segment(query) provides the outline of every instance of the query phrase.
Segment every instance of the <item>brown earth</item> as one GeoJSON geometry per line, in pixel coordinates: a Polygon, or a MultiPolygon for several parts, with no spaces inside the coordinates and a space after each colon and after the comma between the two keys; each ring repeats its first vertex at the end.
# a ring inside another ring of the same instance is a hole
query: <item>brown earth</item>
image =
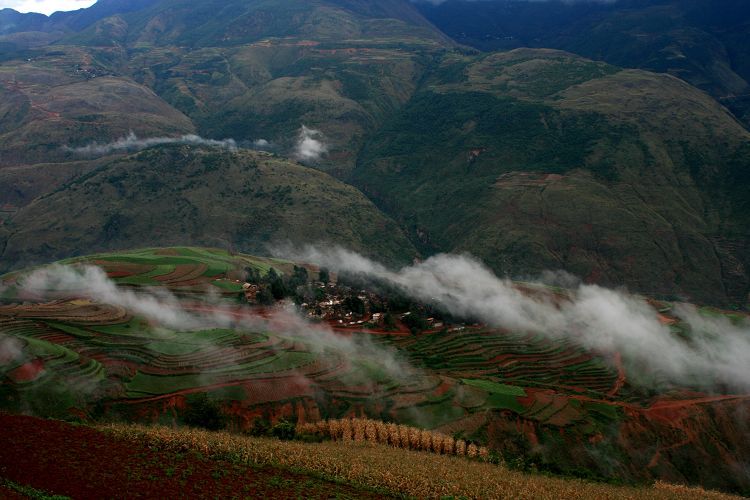
{"type": "MultiPolygon", "coordinates": [[[[16,483],[77,499],[126,498],[193,498],[383,498],[382,494],[369,493],[348,485],[333,483],[274,467],[251,468],[217,460],[208,460],[193,452],[176,453],[153,450],[141,443],[132,442],[83,426],[25,416],[0,414],[0,476],[16,483]]],[[[24,498],[13,493],[0,488],[0,498],[24,498]]]]}

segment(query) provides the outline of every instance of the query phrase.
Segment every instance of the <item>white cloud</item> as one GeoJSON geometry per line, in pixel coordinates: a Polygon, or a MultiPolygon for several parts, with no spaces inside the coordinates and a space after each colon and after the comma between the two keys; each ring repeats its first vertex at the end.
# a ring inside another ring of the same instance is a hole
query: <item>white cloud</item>
{"type": "Polygon", "coordinates": [[[619,353],[630,368],[628,376],[632,382],[648,386],[656,379],[665,379],[675,384],[709,389],[727,387],[744,391],[750,389],[750,322],[745,320],[735,324],[724,317],[699,314],[691,305],[675,305],[673,312],[686,328],[688,339],[661,322],[657,311],[641,297],[592,285],[579,284],[573,287],[565,300],[555,300],[547,294],[530,294],[521,292],[511,281],[497,277],[479,261],[467,256],[436,255],[420,263],[394,272],[355,253],[338,248],[324,249],[310,247],[301,252],[290,252],[294,258],[328,267],[332,270],[358,273],[391,283],[418,300],[440,306],[454,315],[477,318],[492,326],[513,330],[537,332],[555,338],[567,338],[596,353],[605,354],[619,353]]]}
{"type": "MultiPolygon", "coordinates": [[[[374,364],[384,370],[391,378],[400,380],[413,376],[416,372],[396,351],[373,342],[369,336],[343,336],[337,334],[325,324],[313,323],[301,316],[293,306],[271,309],[261,315],[251,310],[237,311],[236,307],[218,303],[212,303],[210,295],[205,296],[203,304],[197,306],[194,300],[186,304],[164,288],[142,288],[137,291],[120,288],[99,267],[52,265],[35,271],[23,278],[21,287],[24,295],[34,300],[43,300],[85,297],[103,304],[119,306],[146,319],[153,325],[157,334],[160,327],[185,331],[215,328],[235,328],[245,331],[257,331],[272,332],[301,341],[312,351],[322,356],[333,355],[350,360],[358,360],[374,364]]],[[[14,360],[22,355],[21,344],[14,338],[0,335],[0,367],[4,360],[14,360]]],[[[374,392],[377,384],[363,376],[362,383],[368,383],[374,392]]]]}
{"type": "Polygon", "coordinates": [[[177,137],[156,137],[140,139],[131,131],[128,136],[119,139],[113,142],[105,144],[100,144],[95,142],[83,147],[73,148],[66,146],[63,149],[82,155],[90,155],[97,156],[119,151],[135,151],[159,145],[175,144],[201,145],[225,148],[233,151],[237,149],[236,142],[232,139],[216,140],[210,139],[206,139],[196,135],[190,134],[177,137]]]}
{"type": "Polygon", "coordinates": [[[302,125],[300,130],[295,148],[294,154],[296,158],[302,161],[315,161],[328,150],[326,145],[322,140],[324,135],[318,130],[312,129],[302,125]]]}
{"type": "Polygon", "coordinates": [[[70,11],[89,7],[94,4],[97,0],[0,0],[0,9],[5,8],[10,8],[23,13],[34,12],[49,15],[58,11],[70,11]]]}

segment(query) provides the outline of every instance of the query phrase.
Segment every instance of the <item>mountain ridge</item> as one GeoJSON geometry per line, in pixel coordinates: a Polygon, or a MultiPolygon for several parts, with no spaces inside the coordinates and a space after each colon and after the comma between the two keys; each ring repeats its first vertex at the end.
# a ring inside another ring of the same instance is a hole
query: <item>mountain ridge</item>
{"type": "MultiPolygon", "coordinates": [[[[7,53],[1,66],[0,165],[16,167],[8,177],[28,184],[34,163],[57,164],[82,160],[74,149],[117,141],[132,133],[144,139],[195,134],[218,140],[231,138],[244,147],[264,149],[297,159],[361,189],[397,222],[424,256],[443,251],[469,251],[483,258],[500,274],[521,277],[560,267],[589,280],[661,294],[745,306],[750,288],[747,256],[750,206],[743,193],[748,185],[748,133],[708,95],[672,77],[626,69],[550,49],[520,49],[499,53],[481,53],[458,46],[418,17],[413,5],[395,0],[380,5],[357,1],[275,2],[255,0],[234,11],[246,13],[221,23],[235,5],[222,3],[224,15],[197,17],[185,1],[165,0],[103,19],[50,45],[7,53]],[[298,148],[306,141],[314,147],[309,157],[298,148]],[[534,195],[534,190],[556,195],[552,199],[534,195]]],[[[28,196],[7,191],[5,219],[12,220],[28,196]]],[[[66,175],[39,174],[50,185],[25,191],[40,195],[55,190],[66,175]]]]}

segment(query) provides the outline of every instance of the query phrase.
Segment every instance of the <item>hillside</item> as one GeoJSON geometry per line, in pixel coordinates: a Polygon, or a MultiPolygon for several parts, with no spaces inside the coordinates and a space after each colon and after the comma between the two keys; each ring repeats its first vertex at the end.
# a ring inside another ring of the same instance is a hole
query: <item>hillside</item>
{"type": "Polygon", "coordinates": [[[0,66],[0,126],[1,157],[0,166],[68,161],[81,159],[65,148],[81,147],[94,142],[104,143],[125,136],[132,131],[146,137],[179,135],[195,132],[195,127],[188,117],[162,100],[151,90],[126,77],[114,75],[91,61],[91,56],[84,51],[73,48],[65,52],[57,51],[43,60],[25,62],[18,65],[10,63],[0,66]]]}
{"type": "Polygon", "coordinates": [[[314,159],[320,168],[344,174],[352,167],[364,137],[410,97],[432,55],[454,44],[422,18],[409,2],[398,0],[376,3],[340,0],[310,2],[257,0],[250,2],[195,2],[175,1],[150,2],[139,8],[123,7],[124,2],[110,2],[57,20],[68,31],[41,47],[18,47],[3,54],[0,76],[9,99],[17,100],[5,113],[0,109],[0,131],[10,131],[1,150],[0,165],[49,161],[63,157],[62,147],[114,140],[133,130],[138,136],[170,135],[196,130],[202,135],[219,139],[229,137],[249,144],[261,139],[273,150],[292,157],[301,125],[322,131],[328,155],[314,159]],[[119,102],[107,103],[105,96],[134,95],[144,92],[144,107],[165,119],[166,124],[155,122],[151,116],[119,116],[119,102]],[[73,31],[70,19],[89,13],[89,24],[73,31]],[[44,156],[28,155],[30,150],[41,149],[44,156]]]}
{"type": "Polygon", "coordinates": [[[84,166],[86,172],[73,180],[53,179],[62,185],[19,209],[0,229],[0,267],[7,271],[18,266],[97,251],[127,248],[137,242],[141,245],[199,244],[248,249],[266,253],[271,246],[284,244],[331,243],[350,246],[370,255],[384,256],[394,262],[408,262],[416,253],[399,228],[358,191],[323,173],[265,153],[185,145],[166,145],[84,166]]]}
{"type": "Polygon", "coordinates": [[[554,48],[568,51],[616,65],[672,74],[707,92],[733,111],[746,127],[750,126],[750,67],[748,63],[748,48],[750,44],[750,10],[744,0],[621,0],[615,2],[521,2],[510,0],[492,0],[479,3],[453,0],[445,2],[421,2],[417,4],[423,14],[445,32],[459,42],[485,50],[507,50],[521,47],[554,48]]]}
{"type": "Polygon", "coordinates": [[[747,178],[750,135],[726,110],[700,91],[673,77],[615,67],[553,50],[520,49],[477,57],[451,54],[427,78],[414,98],[367,142],[352,179],[371,199],[405,226],[421,251],[428,254],[438,251],[469,252],[480,257],[498,273],[511,276],[534,276],[547,269],[564,269],[592,282],[625,286],[657,295],[686,297],[701,301],[745,304],[749,289],[747,178]]]}
{"type": "Polygon", "coordinates": [[[110,427],[99,430],[28,417],[0,415],[5,446],[0,451],[0,492],[12,500],[14,491],[25,488],[73,496],[78,499],[161,494],[165,491],[187,494],[196,499],[214,498],[218,495],[235,495],[240,491],[253,497],[284,498],[301,495],[305,498],[390,498],[404,495],[437,497],[444,492],[464,498],[493,498],[512,494],[517,498],[549,498],[572,497],[672,499],[679,498],[729,500],[733,496],[659,483],[653,488],[628,488],[520,474],[493,465],[380,447],[328,444],[305,444],[186,430],[175,432],[165,429],[110,427]],[[196,437],[213,445],[208,454],[193,447],[196,437]],[[247,449],[255,450],[254,456],[242,459],[247,449]]]}
{"type": "MultiPolygon", "coordinates": [[[[7,36],[17,41],[0,62],[0,179],[11,184],[0,188],[0,217],[10,221],[0,236],[8,240],[8,227],[30,227],[12,240],[4,259],[18,258],[27,250],[43,259],[96,250],[58,244],[45,247],[53,221],[29,220],[25,214],[41,216],[46,209],[25,207],[36,197],[63,190],[38,202],[39,208],[56,200],[55,213],[61,213],[63,203],[85,204],[64,187],[102,163],[80,153],[80,149],[120,140],[132,133],[140,139],[173,138],[192,133],[293,158],[357,187],[401,227],[390,232],[400,241],[402,231],[424,257],[440,251],[467,251],[481,258],[502,275],[525,277],[561,268],[586,280],[660,295],[744,307],[750,290],[748,177],[749,135],[719,103],[676,78],[615,66],[545,49],[479,54],[455,45],[406,2],[315,1],[192,3],[175,0],[125,4],[112,0],[78,12],[53,16],[37,26],[38,17],[13,17],[7,36]],[[42,30],[53,38],[43,44],[22,45],[23,29],[42,30]]],[[[235,242],[250,252],[262,249],[268,230],[246,232],[236,240],[237,228],[217,230],[199,228],[205,239],[175,238],[168,230],[143,242],[120,235],[117,245],[235,242]]],[[[631,24],[654,30],[667,21],[654,14],[656,28],[638,21],[650,11],[697,22],[670,3],[621,11],[618,5],[550,5],[551,12],[598,12],[602,16],[631,14],[631,24]]],[[[321,229],[327,241],[378,251],[381,240],[364,235],[351,238],[334,227],[321,229]]],[[[155,184],[149,188],[154,200],[175,200],[155,184]]],[[[515,1],[513,8],[538,12],[539,4],[515,1]]],[[[95,241],[76,233],[59,236],[74,241],[95,241]]],[[[483,2],[471,8],[491,8],[496,2],[483,2]]],[[[225,203],[249,206],[248,198],[225,203]]],[[[690,73],[675,73],[699,85],[690,73]]],[[[614,62],[639,66],[626,58],[614,62]]],[[[105,225],[106,216],[90,220],[105,225]]],[[[243,195],[224,190],[223,197],[243,195]]],[[[155,221],[138,229],[156,228],[155,221]]]]}
{"type": "MultiPolygon", "coordinates": [[[[488,445],[509,467],[571,476],[642,483],[657,479],[747,493],[750,479],[736,472],[750,454],[746,431],[735,418],[747,411],[750,400],[744,390],[729,390],[696,364],[682,386],[659,366],[644,367],[629,347],[613,353],[584,347],[573,337],[557,337],[544,332],[499,328],[458,318],[407,298],[394,289],[385,295],[380,286],[351,283],[342,275],[326,284],[317,266],[198,248],[168,248],[89,256],[59,263],[68,267],[50,267],[3,276],[0,312],[0,399],[3,409],[59,418],[173,424],[193,421],[191,415],[222,415],[200,424],[262,434],[285,418],[300,423],[337,418],[363,416],[435,430],[469,442],[488,445]],[[280,274],[299,306],[245,303],[243,279],[276,293],[280,274]],[[383,314],[393,317],[390,327],[383,314]]],[[[656,320],[668,325],[680,343],[700,333],[681,317],[678,304],[650,301],[647,306],[656,320]]],[[[522,293],[562,303],[573,298],[568,291],[528,284],[515,284],[522,293]]],[[[707,321],[726,321],[744,329],[749,317],[704,307],[699,314],[707,321]]]]}

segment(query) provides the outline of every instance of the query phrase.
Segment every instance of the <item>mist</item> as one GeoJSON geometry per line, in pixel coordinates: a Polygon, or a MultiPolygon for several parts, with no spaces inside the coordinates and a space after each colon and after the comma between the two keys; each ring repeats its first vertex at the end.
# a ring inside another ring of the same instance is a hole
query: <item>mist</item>
{"type": "MultiPolygon", "coordinates": [[[[488,268],[473,257],[441,254],[395,272],[360,255],[340,248],[324,249],[309,247],[302,250],[285,252],[287,257],[327,267],[334,271],[360,274],[395,285],[414,299],[439,307],[456,316],[476,318],[493,327],[509,330],[535,332],[554,338],[568,337],[584,348],[607,359],[618,352],[628,368],[628,378],[631,383],[647,387],[655,380],[666,380],[672,384],[709,390],[726,387],[743,391],[750,390],[750,325],[747,320],[735,324],[724,317],[701,314],[691,305],[677,304],[672,312],[682,321],[688,333],[686,339],[661,321],[658,313],[644,298],[618,290],[612,290],[595,285],[579,284],[569,290],[566,298],[547,293],[523,293],[510,280],[499,278],[488,268]]],[[[539,282],[530,286],[544,286],[539,282]]]]}
{"type": "Polygon", "coordinates": [[[299,132],[295,146],[294,153],[294,157],[301,161],[317,161],[322,155],[326,153],[328,149],[327,145],[323,141],[323,134],[318,130],[312,129],[302,125],[299,132]]]}
{"type": "Polygon", "coordinates": [[[0,333],[0,366],[8,366],[15,362],[23,359],[23,345],[18,339],[7,334],[0,333]]]}
{"type": "MultiPolygon", "coordinates": [[[[141,289],[137,292],[119,287],[99,267],[54,265],[34,271],[23,280],[20,290],[25,299],[42,300],[66,298],[86,298],[104,304],[121,307],[147,320],[158,337],[160,327],[182,331],[191,331],[218,328],[231,328],[240,331],[271,332],[305,344],[313,352],[323,356],[334,355],[349,360],[363,360],[378,366],[394,380],[405,380],[416,371],[392,349],[374,344],[368,335],[341,336],[324,324],[313,323],[300,315],[295,306],[290,304],[278,307],[265,316],[258,315],[248,308],[238,309],[216,300],[208,291],[197,304],[193,301],[189,303],[184,302],[164,288],[151,288],[141,289]]],[[[3,349],[1,353],[10,353],[14,344],[0,344],[3,349]]],[[[362,379],[363,384],[369,381],[362,379]]]]}
{"type": "Polygon", "coordinates": [[[105,144],[101,144],[94,142],[86,146],[73,148],[65,145],[64,149],[77,154],[89,156],[99,156],[122,151],[137,151],[151,147],[161,145],[175,144],[198,145],[217,147],[233,151],[237,149],[237,143],[232,139],[216,140],[203,138],[197,135],[190,134],[177,137],[156,137],[140,139],[131,131],[127,136],[105,144]]]}

